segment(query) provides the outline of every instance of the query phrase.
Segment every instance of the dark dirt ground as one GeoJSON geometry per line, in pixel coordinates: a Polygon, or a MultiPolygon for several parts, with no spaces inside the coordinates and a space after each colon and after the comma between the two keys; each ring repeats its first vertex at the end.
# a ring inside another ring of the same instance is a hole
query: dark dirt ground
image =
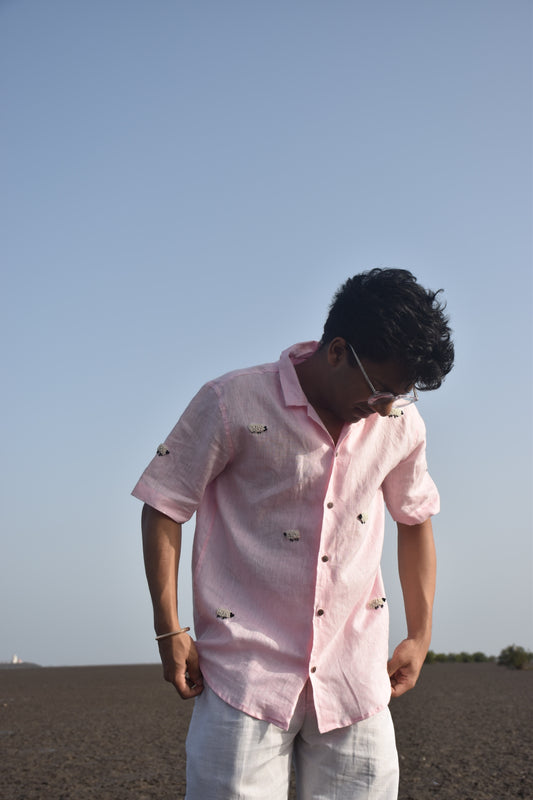
{"type": "MultiPolygon", "coordinates": [[[[4,800],[182,800],[185,790],[184,740],[193,704],[182,702],[170,685],[164,683],[159,665],[116,666],[26,669],[20,666],[0,670],[0,797],[4,800]]],[[[533,745],[532,726],[533,672],[508,670],[493,664],[435,664],[424,667],[416,689],[392,703],[401,768],[400,800],[508,800],[513,797],[533,800],[533,745]]]]}

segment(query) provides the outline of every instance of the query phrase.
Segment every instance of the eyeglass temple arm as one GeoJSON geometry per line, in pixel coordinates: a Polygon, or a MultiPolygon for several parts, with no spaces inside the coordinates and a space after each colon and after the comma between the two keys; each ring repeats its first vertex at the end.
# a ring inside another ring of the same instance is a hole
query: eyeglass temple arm
{"type": "Polygon", "coordinates": [[[376,390],[373,385],[363,366],[352,345],[348,342],[346,342],[352,353],[360,370],[365,378],[373,393],[376,393],[376,390]]]}
{"type": "MultiPolygon", "coordinates": [[[[373,385],[362,364],[353,347],[350,343],[346,341],[346,343],[350,349],[355,359],[358,366],[366,380],[368,384],[371,388],[373,393],[376,394],[376,390],[373,385]]],[[[412,387],[412,392],[417,401],[418,399],[418,394],[415,386],[412,387]]]]}

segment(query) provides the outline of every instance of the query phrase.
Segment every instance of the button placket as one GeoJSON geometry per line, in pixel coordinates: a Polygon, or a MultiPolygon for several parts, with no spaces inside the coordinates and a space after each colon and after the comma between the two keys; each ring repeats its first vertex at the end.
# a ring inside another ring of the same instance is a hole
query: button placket
{"type": "MultiPolygon", "coordinates": [[[[317,665],[324,647],[327,630],[327,614],[325,610],[319,603],[319,597],[327,600],[328,584],[331,578],[331,572],[318,569],[315,591],[315,607],[314,640],[309,662],[309,672],[312,676],[317,670],[317,665]],[[318,622],[319,617],[321,621],[320,626],[318,622]]],[[[339,452],[337,447],[332,451],[331,470],[324,498],[324,513],[322,525],[320,549],[323,553],[318,556],[319,563],[327,564],[331,558],[327,553],[332,544],[334,520],[334,515],[326,513],[335,507],[335,496],[332,497],[331,487],[335,485],[334,477],[337,470],[341,468],[338,460],[339,452]]]]}

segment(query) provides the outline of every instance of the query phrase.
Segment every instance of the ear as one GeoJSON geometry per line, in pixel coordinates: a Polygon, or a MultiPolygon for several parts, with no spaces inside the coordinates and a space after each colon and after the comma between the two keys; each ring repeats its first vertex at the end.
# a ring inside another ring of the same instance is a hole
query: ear
{"type": "Polygon", "coordinates": [[[346,342],[344,338],[340,337],[336,337],[329,343],[327,353],[328,363],[332,366],[336,366],[342,362],[347,357],[346,350],[346,342]]]}

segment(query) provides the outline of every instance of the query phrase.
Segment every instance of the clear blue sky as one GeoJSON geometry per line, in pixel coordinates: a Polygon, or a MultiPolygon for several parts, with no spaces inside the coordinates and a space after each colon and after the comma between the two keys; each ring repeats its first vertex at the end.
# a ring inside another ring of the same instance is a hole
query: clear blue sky
{"type": "MultiPolygon", "coordinates": [[[[46,665],[145,662],[158,659],[140,550],[139,503],[128,493],[193,394],[206,380],[236,367],[276,360],[282,349],[297,341],[319,337],[331,296],[345,277],[372,266],[408,267],[427,287],[444,288],[456,338],[457,366],[438,392],[425,394],[419,405],[428,426],[430,471],[441,489],[443,511],[434,521],[440,562],[433,650],[495,653],[512,642],[532,648],[532,477],[532,7],[529,0],[330,0],[197,0],[0,0],[1,160],[2,487],[0,581],[0,661],[17,655],[46,665]]],[[[391,645],[405,635],[395,569],[395,534],[389,523],[384,562],[391,612],[391,645]]],[[[183,624],[191,621],[190,583],[185,562],[180,597],[183,624]]]]}

